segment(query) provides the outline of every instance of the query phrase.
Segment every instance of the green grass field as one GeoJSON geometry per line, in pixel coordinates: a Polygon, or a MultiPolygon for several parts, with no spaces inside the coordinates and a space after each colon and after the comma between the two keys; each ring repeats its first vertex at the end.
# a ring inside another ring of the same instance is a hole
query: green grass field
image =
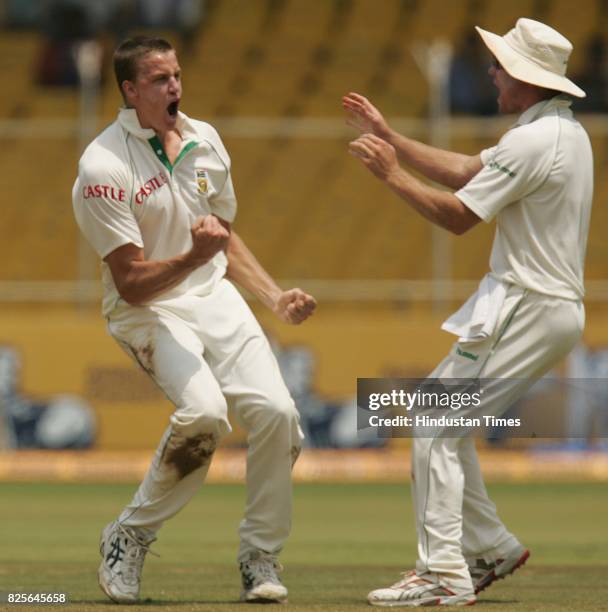
{"type": "MultiPolygon", "coordinates": [[[[415,558],[415,537],[408,485],[298,485],[295,489],[294,531],[282,558],[285,568],[283,578],[290,591],[290,610],[371,610],[364,600],[368,591],[396,580],[400,571],[411,568],[415,558]]],[[[498,583],[482,594],[477,604],[491,611],[608,610],[608,487],[604,484],[503,484],[489,487],[504,521],[532,550],[530,562],[514,576],[498,583]]],[[[67,591],[72,603],[57,609],[97,611],[118,609],[100,591],[96,581],[98,532],[132,495],[133,485],[0,484],[0,591],[67,591]]],[[[203,488],[190,505],[164,527],[154,548],[161,558],[147,556],[142,591],[142,604],[128,609],[180,611],[203,610],[229,611],[255,607],[238,603],[239,587],[235,561],[237,528],[244,502],[244,487],[229,485],[211,485],[203,488]]],[[[6,606],[2,610],[46,609],[40,607],[6,606]]]]}

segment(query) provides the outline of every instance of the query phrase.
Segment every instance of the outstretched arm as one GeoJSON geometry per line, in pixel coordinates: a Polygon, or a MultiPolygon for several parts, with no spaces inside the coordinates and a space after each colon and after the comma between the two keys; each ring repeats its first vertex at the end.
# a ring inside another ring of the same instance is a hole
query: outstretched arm
{"type": "Polygon", "coordinates": [[[386,121],[378,109],[366,98],[359,94],[352,92],[343,97],[342,102],[343,107],[349,114],[348,124],[357,129],[362,133],[372,133],[392,145],[401,160],[431,180],[455,190],[462,188],[468,181],[480,171],[483,166],[479,155],[470,156],[436,148],[406,137],[393,130],[386,121]]]}
{"type": "Polygon", "coordinates": [[[376,176],[420,214],[433,223],[455,234],[462,234],[482,220],[466,206],[453,194],[436,189],[421,182],[399,166],[395,150],[393,146],[377,136],[370,134],[365,134],[349,144],[349,152],[361,160],[364,165],[376,176]]]}
{"type": "Polygon", "coordinates": [[[298,288],[283,291],[261,265],[239,236],[233,231],[227,249],[228,263],[227,277],[254,295],[283,321],[290,324],[299,324],[312,315],[316,307],[315,299],[298,288]]]}

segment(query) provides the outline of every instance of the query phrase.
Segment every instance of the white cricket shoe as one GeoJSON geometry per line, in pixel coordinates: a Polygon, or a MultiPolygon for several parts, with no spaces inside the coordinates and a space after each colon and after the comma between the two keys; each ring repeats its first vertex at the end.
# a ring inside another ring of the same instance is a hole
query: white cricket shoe
{"type": "Polygon", "coordinates": [[[141,574],[146,554],[149,550],[149,546],[157,539],[148,529],[122,526],[117,520],[107,525],[102,532],[100,542],[100,552],[102,559],[98,572],[99,585],[105,594],[116,603],[136,603],[139,597],[141,574]]]}
{"type": "Polygon", "coordinates": [[[276,556],[260,551],[252,552],[247,560],[240,562],[239,566],[242,582],[241,601],[264,603],[271,602],[286,603],[288,594],[286,587],[282,584],[277,574],[284,568],[277,562],[276,556]]]}
{"type": "Polygon", "coordinates": [[[459,593],[440,584],[438,575],[428,572],[419,574],[414,570],[403,574],[401,579],[389,587],[375,590],[369,593],[368,602],[374,606],[387,607],[412,607],[446,605],[456,606],[473,605],[477,599],[472,591],[461,592],[459,593]]]}
{"type": "Polygon", "coordinates": [[[486,562],[482,559],[467,559],[471,576],[476,594],[489,587],[492,583],[509,575],[525,564],[530,555],[530,551],[519,545],[503,558],[498,559],[492,562],[486,562]]]}

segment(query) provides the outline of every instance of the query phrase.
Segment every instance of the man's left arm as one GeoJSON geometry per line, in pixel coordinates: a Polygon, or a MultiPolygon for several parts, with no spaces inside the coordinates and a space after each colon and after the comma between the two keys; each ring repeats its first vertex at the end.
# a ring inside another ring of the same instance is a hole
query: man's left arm
{"type": "Polygon", "coordinates": [[[433,223],[457,235],[463,234],[482,220],[453,194],[434,188],[421,182],[399,165],[394,147],[382,139],[372,134],[365,134],[349,144],[349,152],[361,160],[364,165],[378,178],[421,215],[433,223]]]}
{"type": "Polygon", "coordinates": [[[300,324],[313,314],[316,307],[316,300],[298,288],[283,291],[266,271],[238,235],[232,230],[227,252],[228,262],[227,277],[254,295],[283,321],[290,324],[300,324]]]}

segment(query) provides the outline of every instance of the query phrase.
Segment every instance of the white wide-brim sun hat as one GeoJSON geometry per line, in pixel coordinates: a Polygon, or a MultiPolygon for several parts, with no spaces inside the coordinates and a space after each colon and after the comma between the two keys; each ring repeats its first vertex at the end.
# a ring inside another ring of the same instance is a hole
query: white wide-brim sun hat
{"type": "Polygon", "coordinates": [[[520,18],[513,29],[502,37],[476,26],[477,31],[488,48],[508,74],[518,80],[541,87],[563,92],[578,97],[586,97],[585,92],[566,77],[567,63],[573,47],[569,40],[552,28],[540,22],[525,18],[520,18]]]}

